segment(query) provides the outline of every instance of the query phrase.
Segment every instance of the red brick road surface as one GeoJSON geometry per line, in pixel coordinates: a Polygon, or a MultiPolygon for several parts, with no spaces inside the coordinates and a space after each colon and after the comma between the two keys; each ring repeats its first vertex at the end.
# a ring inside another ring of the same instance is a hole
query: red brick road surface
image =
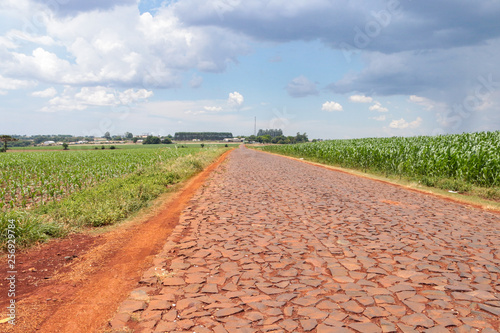
{"type": "Polygon", "coordinates": [[[140,285],[121,306],[110,324],[114,331],[157,332],[461,332],[497,332],[499,328],[500,306],[500,216],[386,184],[247,149],[236,149],[186,208],[177,227],[152,267],[144,275],[140,285]]]}

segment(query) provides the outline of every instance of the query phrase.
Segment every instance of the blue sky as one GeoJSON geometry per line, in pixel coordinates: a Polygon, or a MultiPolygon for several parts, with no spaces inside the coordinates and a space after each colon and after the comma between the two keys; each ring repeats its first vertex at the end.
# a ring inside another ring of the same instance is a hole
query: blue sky
{"type": "Polygon", "coordinates": [[[304,131],[312,138],[342,138],[425,135],[491,130],[500,130],[500,70],[497,59],[500,52],[500,2],[492,0],[477,2],[460,0],[422,1],[398,0],[312,0],[308,1],[284,0],[186,0],[170,1],[148,0],[5,0],[0,5],[0,134],[66,134],[102,136],[107,130],[113,134],[173,134],[178,131],[231,131],[235,135],[252,135],[257,117],[257,129],[281,128],[287,136],[304,131]]]}

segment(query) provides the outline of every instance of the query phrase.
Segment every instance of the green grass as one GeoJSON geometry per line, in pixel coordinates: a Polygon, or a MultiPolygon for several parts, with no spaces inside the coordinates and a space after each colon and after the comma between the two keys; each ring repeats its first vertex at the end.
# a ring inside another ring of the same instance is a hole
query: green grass
{"type": "MultiPolygon", "coordinates": [[[[16,208],[26,208],[56,200],[59,200],[72,193],[85,189],[105,180],[125,175],[141,168],[189,154],[200,151],[201,147],[194,146],[182,148],[171,145],[163,148],[155,148],[135,149],[54,151],[16,152],[0,155],[0,210],[5,211],[16,208]]],[[[213,149],[209,147],[202,150],[213,149]]]]}
{"type": "Polygon", "coordinates": [[[468,193],[492,200],[500,200],[500,131],[491,132],[466,133],[458,135],[425,136],[406,138],[402,137],[357,139],[349,140],[335,140],[322,142],[291,145],[276,145],[257,148],[262,150],[285,155],[307,159],[312,161],[387,176],[394,176],[422,184],[426,186],[464,193],[468,193]]]}
{"type": "MultiPolygon", "coordinates": [[[[141,157],[150,156],[148,163],[142,163],[137,167],[116,177],[110,177],[106,180],[98,182],[55,200],[48,201],[43,204],[39,203],[28,209],[17,207],[6,209],[0,212],[0,248],[5,249],[7,237],[7,227],[9,220],[13,220],[16,226],[16,243],[19,248],[27,247],[35,243],[55,237],[62,237],[70,233],[80,231],[84,229],[110,225],[123,220],[141,209],[150,205],[152,201],[162,194],[170,190],[173,186],[202,170],[224,152],[228,148],[207,148],[186,148],[174,155],[169,151],[161,152],[153,151],[141,157]]],[[[98,154],[100,162],[104,162],[109,155],[101,155],[102,152],[81,152],[72,157],[74,161],[85,158],[85,154],[98,154]]],[[[110,151],[113,153],[124,154],[129,158],[134,155],[134,151],[110,151]]],[[[38,158],[53,158],[52,152],[40,152],[38,158]]],[[[57,171],[62,165],[53,164],[53,170],[57,171]]],[[[74,164],[74,165],[78,172],[78,164],[74,164]]]]}

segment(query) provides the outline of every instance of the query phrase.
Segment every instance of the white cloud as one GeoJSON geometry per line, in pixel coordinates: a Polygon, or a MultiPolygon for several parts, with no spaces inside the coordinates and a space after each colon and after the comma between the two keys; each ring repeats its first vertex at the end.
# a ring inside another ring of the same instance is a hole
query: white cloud
{"type": "Polygon", "coordinates": [[[53,96],[57,95],[57,91],[53,86],[42,91],[36,91],[31,94],[31,95],[35,97],[48,98],[55,97],[53,96]]]}
{"type": "Polygon", "coordinates": [[[398,129],[415,128],[419,128],[423,121],[422,118],[418,117],[416,117],[418,118],[414,121],[408,123],[405,119],[402,118],[398,120],[393,120],[389,125],[390,128],[398,129]]]}
{"type": "Polygon", "coordinates": [[[14,49],[18,47],[18,45],[13,41],[9,38],[8,38],[1,36],[0,37],[0,46],[4,48],[5,50],[10,49],[14,49]]]}
{"type": "Polygon", "coordinates": [[[154,92],[143,89],[136,90],[130,89],[123,91],[119,91],[115,89],[98,86],[96,87],[84,87],[77,91],[73,88],[67,87],[61,95],[53,97],[49,102],[49,105],[42,108],[41,111],[46,112],[83,110],[89,107],[103,107],[101,106],[115,107],[127,105],[131,105],[138,103],[146,102],[148,98],[152,96],[154,92]]]}
{"type": "Polygon", "coordinates": [[[244,97],[239,93],[235,91],[235,92],[229,94],[229,97],[227,101],[229,108],[233,108],[232,109],[241,107],[244,101],[244,97]]]}
{"type": "Polygon", "coordinates": [[[0,74],[0,89],[5,91],[6,90],[14,90],[31,87],[36,85],[36,82],[32,81],[16,79],[8,78],[10,77],[5,77],[0,74]]]}
{"type": "Polygon", "coordinates": [[[293,79],[286,87],[288,94],[293,97],[303,97],[311,95],[317,95],[318,91],[315,83],[311,81],[304,76],[300,76],[293,79]]]}
{"type": "Polygon", "coordinates": [[[349,99],[351,102],[360,103],[369,103],[373,102],[373,99],[370,97],[369,97],[362,95],[353,95],[349,97],[349,99]]]}
{"type": "Polygon", "coordinates": [[[370,112],[371,111],[384,112],[388,112],[389,110],[385,107],[382,106],[380,102],[375,102],[375,104],[369,107],[370,112]]]}
{"type": "Polygon", "coordinates": [[[45,35],[37,35],[31,34],[26,31],[22,31],[14,29],[7,32],[6,36],[13,44],[14,41],[21,42],[29,42],[42,45],[49,46],[57,44],[53,38],[49,36],[45,35]]]}
{"type": "Polygon", "coordinates": [[[3,67],[7,67],[5,71],[10,76],[16,76],[31,77],[36,80],[40,81],[55,82],[69,82],[68,77],[73,72],[72,67],[68,61],[61,59],[54,53],[47,51],[40,47],[33,50],[31,55],[27,55],[22,53],[13,52],[11,55],[12,62],[4,62],[3,67]]]}
{"type": "Polygon", "coordinates": [[[325,111],[331,112],[336,111],[343,111],[343,109],[342,105],[338,103],[333,101],[328,101],[330,102],[325,102],[322,106],[322,110],[325,111]]]}
{"type": "MultiPolygon", "coordinates": [[[[140,14],[134,1],[128,1],[129,5],[111,6],[106,5],[99,11],[76,10],[78,5],[71,3],[71,16],[52,15],[42,4],[37,4],[45,18],[29,33],[13,30],[6,35],[0,37],[0,46],[6,46],[1,52],[0,73],[10,77],[29,77],[40,82],[78,86],[94,86],[143,87],[147,89],[179,87],[182,83],[182,74],[193,69],[208,72],[223,72],[229,64],[236,61],[237,56],[248,53],[250,48],[245,37],[219,27],[201,27],[184,25],[174,14],[171,6],[165,6],[159,9],[154,16],[147,12],[140,14]],[[27,42],[37,45],[31,53],[26,53],[25,48],[20,48],[27,42]],[[56,49],[48,49],[49,45],[61,46],[56,49]]],[[[195,76],[189,84],[193,87],[199,87],[203,80],[199,77],[195,76]]],[[[28,14],[35,10],[24,9],[28,14]]],[[[61,9],[68,4],[60,5],[61,9]]]]}
{"type": "Polygon", "coordinates": [[[386,115],[381,115],[373,117],[369,118],[372,119],[373,119],[377,121],[385,121],[386,119],[386,115]]]}
{"type": "Polygon", "coordinates": [[[219,112],[223,110],[223,108],[219,106],[218,107],[216,106],[206,106],[203,108],[207,111],[214,112],[219,112]]]}
{"type": "Polygon", "coordinates": [[[445,107],[445,104],[436,102],[428,98],[423,97],[414,95],[409,96],[409,101],[416,104],[421,106],[425,108],[424,109],[429,111],[435,109],[436,107],[441,108],[445,107]]]}

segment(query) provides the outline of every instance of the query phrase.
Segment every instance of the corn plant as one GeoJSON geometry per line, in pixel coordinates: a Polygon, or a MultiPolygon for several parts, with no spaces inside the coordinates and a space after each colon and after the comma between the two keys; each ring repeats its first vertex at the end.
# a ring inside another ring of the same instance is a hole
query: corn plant
{"type": "Polygon", "coordinates": [[[57,201],[70,194],[87,188],[111,178],[120,177],[145,167],[161,163],[166,163],[178,157],[194,153],[199,149],[186,149],[165,148],[159,149],[103,150],[74,151],[60,152],[56,151],[20,152],[0,155],[0,210],[7,211],[18,207],[27,208],[40,205],[52,201],[57,201]]]}

